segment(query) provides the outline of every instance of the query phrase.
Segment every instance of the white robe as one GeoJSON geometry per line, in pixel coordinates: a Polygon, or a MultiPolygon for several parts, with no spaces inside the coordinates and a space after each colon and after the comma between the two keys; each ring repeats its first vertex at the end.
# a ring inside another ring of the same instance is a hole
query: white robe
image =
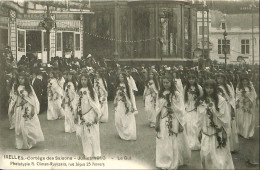
{"type": "Polygon", "coordinates": [[[223,93],[221,93],[221,95],[227,102],[228,111],[230,118],[230,122],[231,132],[229,138],[230,151],[237,151],[239,149],[238,134],[236,119],[236,115],[232,120],[232,108],[235,113],[236,111],[235,98],[235,94],[231,86],[227,85],[228,89],[230,93],[230,95],[229,96],[224,87],[225,86],[219,86],[220,89],[222,89],[223,93]]]}
{"type": "MultiPolygon", "coordinates": [[[[78,111],[77,113],[77,117],[78,123],[76,127],[76,135],[81,146],[85,157],[96,157],[101,156],[100,140],[99,125],[98,121],[100,118],[101,114],[100,107],[97,95],[95,93],[94,96],[95,100],[92,99],[89,91],[88,88],[81,88],[79,92],[78,101],[78,105],[80,101],[82,115],[81,119],[78,111]],[[81,101],[79,97],[82,96],[81,101]]],[[[77,109],[79,109],[79,105],[78,106],[77,109]]]]}
{"type": "MultiPolygon", "coordinates": [[[[190,146],[191,150],[199,150],[200,148],[200,143],[198,139],[200,126],[199,128],[198,126],[198,122],[199,118],[197,113],[197,109],[195,105],[196,103],[196,99],[202,96],[203,92],[202,87],[198,85],[199,92],[199,96],[195,96],[195,94],[190,94],[192,93],[188,92],[187,91],[188,99],[185,103],[185,112],[184,117],[185,125],[185,129],[189,143],[189,148],[190,146]]],[[[184,94],[185,96],[186,87],[184,89],[184,94]]],[[[196,87],[192,87],[190,88],[194,88],[196,87]]]]}
{"type": "MultiPolygon", "coordinates": [[[[202,168],[207,169],[234,169],[234,167],[232,157],[229,148],[228,143],[226,143],[226,146],[221,148],[217,148],[218,144],[217,139],[215,134],[216,132],[215,128],[211,127],[210,124],[210,120],[208,115],[207,114],[206,104],[202,103],[198,108],[198,113],[200,117],[200,121],[202,129],[201,149],[200,154],[201,158],[202,168]]],[[[219,95],[218,96],[219,103],[218,105],[219,111],[215,110],[215,105],[212,110],[213,116],[213,120],[215,123],[220,129],[222,126],[227,134],[227,139],[230,134],[230,122],[227,104],[224,98],[219,95]]]]}
{"type": "Polygon", "coordinates": [[[149,123],[151,124],[149,125],[155,125],[156,119],[156,100],[158,97],[158,90],[156,88],[155,84],[153,80],[150,80],[147,86],[145,86],[144,94],[143,95],[145,103],[145,109],[149,123]]]}
{"type": "MultiPolygon", "coordinates": [[[[175,92],[175,95],[171,99],[171,103],[174,103],[176,107],[172,107],[173,111],[172,118],[173,116],[172,123],[172,128],[169,128],[175,133],[171,135],[169,133],[169,129],[167,125],[169,120],[168,112],[165,106],[167,106],[167,102],[165,98],[160,98],[157,100],[156,111],[156,115],[160,117],[159,122],[160,120],[160,132],[157,133],[156,142],[156,167],[164,169],[176,169],[180,166],[189,163],[191,156],[191,151],[189,147],[185,131],[179,132],[180,126],[184,127],[183,113],[184,107],[182,96],[179,92],[175,92]]],[[[165,91],[163,94],[165,95],[170,92],[165,91]]]]}
{"type": "Polygon", "coordinates": [[[61,106],[63,98],[64,92],[63,94],[63,89],[59,86],[57,80],[55,79],[50,79],[50,82],[48,84],[48,103],[47,116],[47,120],[55,120],[62,117],[64,112],[61,106]]]}
{"type": "Polygon", "coordinates": [[[77,102],[76,97],[76,93],[74,85],[72,82],[68,82],[65,88],[63,102],[63,106],[65,118],[64,124],[65,128],[65,132],[69,132],[70,133],[75,132],[74,116],[76,113],[77,102]]]}
{"type": "Polygon", "coordinates": [[[135,98],[134,91],[138,91],[138,89],[137,89],[135,81],[132,76],[131,76],[127,77],[127,79],[129,84],[130,90],[131,88],[130,99],[131,99],[134,111],[134,114],[138,114],[138,110],[137,110],[135,98]]]}
{"type": "Polygon", "coordinates": [[[107,101],[108,93],[106,89],[105,90],[105,85],[102,80],[103,79],[99,78],[94,80],[94,88],[98,96],[100,105],[101,107],[101,115],[102,113],[100,120],[100,122],[108,122],[108,105],[107,101]]]}
{"type": "Polygon", "coordinates": [[[15,108],[17,95],[15,95],[14,88],[14,86],[13,86],[10,92],[9,100],[8,111],[8,115],[10,127],[10,129],[14,129],[15,127],[15,108]]]}
{"type": "Polygon", "coordinates": [[[237,88],[236,93],[236,104],[237,106],[236,111],[237,115],[236,118],[238,129],[238,133],[244,137],[244,138],[248,138],[253,136],[256,122],[255,118],[256,110],[256,100],[257,96],[254,88],[252,84],[251,86],[251,90],[250,92],[248,87],[245,88],[245,94],[243,94],[243,90],[241,90],[237,88]]]}
{"type": "Polygon", "coordinates": [[[16,100],[15,117],[15,130],[16,148],[19,149],[29,149],[37,143],[45,140],[44,139],[44,138],[40,123],[38,118],[39,108],[40,110],[39,102],[32,87],[31,88],[32,91],[29,95],[28,93],[25,89],[25,87],[20,85],[18,88],[18,92],[16,100]]]}
{"type": "MultiPolygon", "coordinates": [[[[120,84],[120,87],[124,88],[124,90],[117,90],[116,95],[114,102],[115,106],[115,125],[118,133],[121,139],[128,140],[136,140],[136,123],[134,114],[133,101],[127,97],[126,93],[126,89],[124,84],[120,84]],[[124,97],[120,95],[121,92],[119,91],[124,91],[121,93],[124,93],[124,97]],[[127,109],[125,105],[127,105],[128,109],[128,113],[127,110],[127,109]],[[121,100],[125,99],[125,102],[121,100]]],[[[130,88],[129,90],[131,94],[132,93],[132,89],[130,88]]]]}

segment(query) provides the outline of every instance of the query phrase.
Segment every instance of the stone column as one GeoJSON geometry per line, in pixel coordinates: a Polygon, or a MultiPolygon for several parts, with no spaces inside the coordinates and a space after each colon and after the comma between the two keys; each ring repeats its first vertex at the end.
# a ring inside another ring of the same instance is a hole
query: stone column
{"type": "Polygon", "coordinates": [[[10,10],[10,17],[9,21],[10,33],[10,44],[12,53],[14,58],[17,60],[17,32],[16,17],[16,11],[12,10],[10,10]]]}

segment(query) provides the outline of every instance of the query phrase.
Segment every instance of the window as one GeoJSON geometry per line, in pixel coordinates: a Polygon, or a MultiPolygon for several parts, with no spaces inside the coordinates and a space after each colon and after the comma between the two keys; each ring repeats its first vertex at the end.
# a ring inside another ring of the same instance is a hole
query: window
{"type": "MultiPolygon", "coordinates": [[[[225,40],[221,39],[219,39],[218,42],[218,54],[225,54],[225,50],[224,52],[225,46],[225,40]]],[[[226,40],[226,54],[230,54],[230,40],[226,40]]]]}
{"type": "Polygon", "coordinates": [[[243,39],[245,40],[241,40],[241,53],[244,54],[249,54],[249,48],[250,48],[249,44],[249,40],[247,39],[243,39]]]}
{"type": "MultiPolygon", "coordinates": [[[[208,35],[208,30],[207,26],[204,26],[204,35],[208,35]]],[[[203,35],[202,32],[202,30],[203,26],[199,26],[199,35],[203,35]]]]}
{"type": "Polygon", "coordinates": [[[226,26],[224,22],[221,23],[221,28],[225,30],[226,28],[226,26]]]}
{"type": "Polygon", "coordinates": [[[18,31],[18,51],[23,52],[25,52],[25,31],[18,31]]]}
{"type": "Polygon", "coordinates": [[[76,51],[80,51],[80,34],[75,34],[75,49],[76,51]]]}
{"type": "Polygon", "coordinates": [[[61,40],[62,36],[61,38],[61,33],[57,33],[57,51],[62,51],[62,47],[61,46],[62,38],[61,40]]]}

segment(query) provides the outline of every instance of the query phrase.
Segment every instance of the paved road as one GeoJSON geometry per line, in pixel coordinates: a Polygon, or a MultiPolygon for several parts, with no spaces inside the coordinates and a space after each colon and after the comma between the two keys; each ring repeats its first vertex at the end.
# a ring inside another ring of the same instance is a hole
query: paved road
{"type": "MultiPolygon", "coordinates": [[[[106,156],[106,158],[116,160],[121,159],[121,156],[126,156],[126,158],[132,160],[124,161],[124,163],[133,163],[142,164],[144,168],[155,169],[155,131],[149,127],[144,110],[144,105],[141,97],[137,97],[137,107],[140,113],[136,116],[137,130],[137,141],[127,141],[121,140],[117,134],[114,124],[114,111],[112,102],[109,102],[109,122],[107,123],[100,124],[100,135],[102,155],[106,156]]],[[[75,133],[71,134],[64,132],[64,120],[47,121],[45,113],[39,115],[42,129],[45,137],[45,141],[36,145],[35,147],[30,150],[16,150],[14,144],[15,140],[14,135],[14,130],[8,130],[8,121],[7,116],[2,116],[0,120],[0,155],[6,154],[33,155],[63,155],[61,156],[69,155],[75,157],[81,156],[82,155],[77,143],[75,133]]],[[[256,160],[259,160],[259,128],[256,128],[256,134],[253,140],[247,140],[240,138],[240,149],[239,153],[233,154],[233,160],[236,169],[250,169],[246,165],[247,155],[249,155],[248,150],[254,151],[256,156],[256,160]]],[[[192,151],[192,160],[189,166],[180,167],[180,169],[200,169],[200,160],[199,151],[192,151]]],[[[259,127],[259,115],[257,112],[257,124],[259,127]]],[[[132,168],[128,164],[126,168],[132,168]]],[[[254,169],[260,169],[258,167],[254,169]]]]}

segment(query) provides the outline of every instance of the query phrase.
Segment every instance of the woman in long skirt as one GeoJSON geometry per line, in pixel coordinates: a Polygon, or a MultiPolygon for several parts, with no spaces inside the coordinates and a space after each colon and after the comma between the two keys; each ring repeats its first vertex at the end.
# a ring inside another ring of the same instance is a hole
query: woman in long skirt
{"type": "Polygon", "coordinates": [[[131,100],[131,93],[133,93],[133,92],[128,83],[126,76],[122,73],[120,73],[117,87],[116,94],[114,102],[115,108],[115,125],[118,133],[121,139],[128,140],[136,140],[136,124],[133,105],[133,100],[131,100]]]}
{"type": "Polygon", "coordinates": [[[65,123],[64,121],[65,128],[65,132],[69,132],[70,133],[75,132],[75,128],[74,119],[76,111],[77,104],[76,95],[76,90],[77,86],[76,81],[74,77],[74,73],[73,72],[69,72],[68,71],[66,80],[64,84],[64,97],[62,102],[62,106],[64,111],[65,117],[65,123]]]}
{"type": "Polygon", "coordinates": [[[223,73],[219,73],[218,75],[217,73],[217,80],[219,95],[221,95],[227,102],[228,111],[230,119],[230,123],[231,131],[230,135],[228,138],[228,142],[230,147],[230,151],[233,152],[238,151],[239,147],[238,138],[237,126],[235,117],[236,117],[235,95],[235,94],[232,88],[227,82],[225,75],[223,73]]]}
{"type": "Polygon", "coordinates": [[[176,86],[171,76],[167,76],[162,79],[162,84],[157,102],[156,111],[156,124],[155,129],[157,133],[156,142],[156,167],[163,169],[176,169],[180,166],[188,163],[191,155],[191,151],[188,145],[185,132],[184,131],[184,125],[183,114],[184,106],[182,96],[177,90],[176,86]]]}
{"type": "Polygon", "coordinates": [[[108,122],[108,106],[107,99],[108,95],[107,88],[107,84],[103,77],[101,76],[99,72],[96,72],[95,78],[94,81],[94,88],[98,96],[100,105],[101,107],[101,115],[102,113],[100,120],[100,122],[105,123],[103,122],[108,122]]]}
{"type": "Polygon", "coordinates": [[[99,125],[99,121],[101,114],[100,107],[97,95],[96,94],[89,78],[87,74],[86,73],[82,73],[80,80],[78,90],[79,88],[78,94],[79,94],[78,98],[77,111],[75,122],[77,125],[76,134],[80,144],[82,147],[84,156],[87,157],[96,157],[101,156],[100,141],[99,125]]]}
{"type": "Polygon", "coordinates": [[[17,83],[17,84],[14,85],[14,91],[17,97],[16,96],[15,117],[15,130],[16,148],[19,149],[28,149],[32,148],[35,144],[39,142],[44,141],[44,137],[41,128],[40,123],[38,118],[39,108],[40,110],[39,102],[33,89],[29,84],[27,80],[25,78],[29,76],[24,73],[20,73],[17,83]]]}
{"type": "Polygon", "coordinates": [[[237,87],[236,90],[236,97],[237,121],[239,134],[245,138],[249,138],[253,136],[254,134],[255,121],[256,107],[256,100],[257,96],[254,88],[251,82],[249,81],[248,76],[244,75],[246,76],[241,77],[237,87]]]}
{"type": "Polygon", "coordinates": [[[145,110],[148,118],[149,124],[150,122],[150,127],[155,127],[156,115],[156,100],[158,96],[159,85],[157,80],[155,76],[151,70],[148,74],[149,74],[149,78],[146,83],[145,86],[145,88],[143,96],[145,103],[145,110]]]}
{"type": "Polygon", "coordinates": [[[200,133],[201,147],[200,155],[201,157],[201,161],[203,169],[234,169],[233,161],[227,141],[230,134],[230,117],[228,111],[228,107],[226,102],[224,98],[218,95],[217,86],[215,80],[207,80],[204,84],[204,94],[198,103],[198,113],[200,117],[201,129],[200,133]]]}
{"type": "Polygon", "coordinates": [[[59,119],[63,117],[63,110],[61,106],[63,98],[63,94],[64,95],[62,87],[59,84],[58,86],[57,77],[57,73],[53,71],[52,70],[49,74],[48,91],[48,103],[47,116],[47,120],[54,120],[59,119]]]}
{"type": "Polygon", "coordinates": [[[184,117],[185,125],[185,129],[189,143],[189,148],[190,146],[191,150],[199,150],[200,148],[200,143],[198,139],[199,133],[198,120],[199,116],[198,118],[196,103],[199,97],[200,97],[203,95],[203,91],[201,87],[197,82],[197,78],[196,74],[190,73],[189,72],[187,84],[184,88],[184,94],[185,112],[184,117]]]}

